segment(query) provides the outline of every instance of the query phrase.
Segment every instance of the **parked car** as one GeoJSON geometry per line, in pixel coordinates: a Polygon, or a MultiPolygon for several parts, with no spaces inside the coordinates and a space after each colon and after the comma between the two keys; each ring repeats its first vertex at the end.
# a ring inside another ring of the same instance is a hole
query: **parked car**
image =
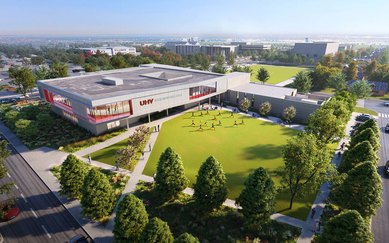
{"type": "Polygon", "coordinates": [[[82,235],[77,235],[73,237],[67,242],[70,243],[88,243],[90,242],[87,237],[86,237],[82,235]]]}
{"type": "Polygon", "coordinates": [[[362,122],[366,121],[373,118],[371,117],[373,116],[371,116],[367,114],[360,114],[362,115],[358,115],[356,118],[356,121],[360,121],[362,122]]]}
{"type": "Polygon", "coordinates": [[[384,102],[383,105],[387,107],[389,107],[389,102],[384,102]]]}
{"type": "Polygon", "coordinates": [[[13,206],[7,207],[5,208],[5,212],[3,218],[4,221],[8,221],[11,220],[19,215],[20,211],[20,209],[15,205],[11,205],[13,206]]]}
{"type": "Polygon", "coordinates": [[[389,176],[389,160],[388,160],[385,165],[384,169],[384,173],[389,176]]]}
{"type": "Polygon", "coordinates": [[[387,123],[384,130],[386,132],[384,133],[389,133],[389,123],[387,123]]]}

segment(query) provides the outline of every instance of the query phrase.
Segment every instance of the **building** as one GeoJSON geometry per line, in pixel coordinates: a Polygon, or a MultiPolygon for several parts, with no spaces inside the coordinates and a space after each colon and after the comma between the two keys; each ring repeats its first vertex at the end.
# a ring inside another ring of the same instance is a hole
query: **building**
{"type": "Polygon", "coordinates": [[[83,52],[90,55],[94,55],[98,53],[98,52],[102,54],[108,54],[110,57],[119,53],[123,54],[140,55],[140,53],[138,52],[136,52],[136,48],[134,47],[118,46],[114,46],[116,47],[106,47],[86,48],[80,48],[83,52]]]}
{"type": "MultiPolygon", "coordinates": [[[[388,89],[388,84],[384,82],[376,81],[367,81],[370,85],[372,89],[372,92],[374,96],[383,96],[387,93],[388,89]]],[[[350,80],[347,85],[348,87],[352,85],[353,83],[357,81],[358,80],[350,80]]]]}
{"type": "Polygon", "coordinates": [[[271,45],[269,44],[255,44],[244,42],[232,42],[229,44],[234,45],[238,46],[237,47],[237,54],[242,54],[246,52],[258,53],[264,50],[269,50],[271,49],[271,45]]]}
{"type": "Polygon", "coordinates": [[[194,55],[198,53],[203,53],[209,56],[214,57],[218,55],[221,55],[227,58],[231,55],[236,54],[238,50],[238,46],[234,45],[202,45],[197,42],[196,42],[191,39],[191,41],[189,42],[167,42],[165,45],[166,48],[173,52],[178,54],[182,56],[190,55],[194,55]]]}
{"type": "Polygon", "coordinates": [[[339,47],[339,43],[335,42],[311,42],[309,43],[295,43],[293,50],[294,53],[299,54],[305,56],[309,59],[312,58],[316,61],[318,60],[325,55],[330,54],[334,54],[338,51],[339,47]]]}
{"type": "Polygon", "coordinates": [[[186,109],[204,102],[210,103],[212,98],[215,103],[222,103],[236,104],[246,95],[253,103],[253,107],[258,107],[261,102],[268,101],[272,103],[272,114],[281,116],[283,108],[292,105],[297,109],[297,120],[305,121],[310,113],[321,106],[321,101],[298,97],[295,89],[255,83],[250,83],[250,74],[237,72],[226,74],[220,74],[171,66],[155,64],[146,64],[139,67],[98,72],[83,76],[69,77],[38,81],[38,87],[42,99],[51,104],[53,111],[95,134],[100,134],[113,129],[129,126],[143,118],[150,121],[150,116],[155,113],[164,111],[168,114],[171,109],[186,109]]]}

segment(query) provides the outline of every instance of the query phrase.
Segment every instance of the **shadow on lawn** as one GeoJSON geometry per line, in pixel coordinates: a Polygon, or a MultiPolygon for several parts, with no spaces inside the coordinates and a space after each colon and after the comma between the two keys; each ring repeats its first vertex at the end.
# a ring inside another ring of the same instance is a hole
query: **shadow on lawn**
{"type": "Polygon", "coordinates": [[[242,155],[245,159],[249,160],[262,159],[272,159],[279,158],[281,155],[281,150],[283,146],[281,145],[277,146],[272,144],[265,144],[263,145],[260,144],[256,145],[244,148],[243,154],[242,155]]]}

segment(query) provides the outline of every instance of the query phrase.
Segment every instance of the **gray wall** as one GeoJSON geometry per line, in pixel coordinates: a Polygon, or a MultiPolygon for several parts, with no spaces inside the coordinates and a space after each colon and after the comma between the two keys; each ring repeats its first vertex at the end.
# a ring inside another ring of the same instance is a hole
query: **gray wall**
{"type": "MultiPolygon", "coordinates": [[[[272,108],[269,115],[278,117],[282,118],[283,111],[286,107],[293,106],[296,108],[296,116],[294,119],[295,122],[306,123],[309,115],[318,109],[320,105],[302,102],[300,101],[288,100],[270,97],[259,96],[246,93],[246,97],[251,101],[251,100],[254,95],[254,105],[249,108],[258,113],[258,111],[261,103],[265,102],[269,102],[272,106],[272,108]]],[[[229,90],[225,96],[225,101],[233,105],[238,106],[237,100],[238,92],[229,90]]],[[[245,93],[239,93],[239,101],[245,97],[245,93]]]]}

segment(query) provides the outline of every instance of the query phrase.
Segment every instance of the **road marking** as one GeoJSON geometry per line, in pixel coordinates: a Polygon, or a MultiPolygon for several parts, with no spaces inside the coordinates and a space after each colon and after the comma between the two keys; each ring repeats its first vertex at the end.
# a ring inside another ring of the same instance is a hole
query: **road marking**
{"type": "Polygon", "coordinates": [[[36,218],[38,218],[37,214],[35,212],[31,207],[30,210],[35,217],[36,218]]]}
{"type": "Polygon", "coordinates": [[[41,225],[41,226],[45,232],[48,238],[51,238],[51,236],[44,225],[41,225]]]}
{"type": "Polygon", "coordinates": [[[9,173],[7,171],[7,176],[10,177],[11,177],[9,173]]]}
{"type": "Polygon", "coordinates": [[[16,189],[19,189],[17,185],[15,183],[14,185],[16,189]]]}
{"type": "Polygon", "coordinates": [[[28,202],[24,195],[22,194],[24,193],[20,193],[21,196],[25,202],[25,203],[29,203],[28,202]]]}

